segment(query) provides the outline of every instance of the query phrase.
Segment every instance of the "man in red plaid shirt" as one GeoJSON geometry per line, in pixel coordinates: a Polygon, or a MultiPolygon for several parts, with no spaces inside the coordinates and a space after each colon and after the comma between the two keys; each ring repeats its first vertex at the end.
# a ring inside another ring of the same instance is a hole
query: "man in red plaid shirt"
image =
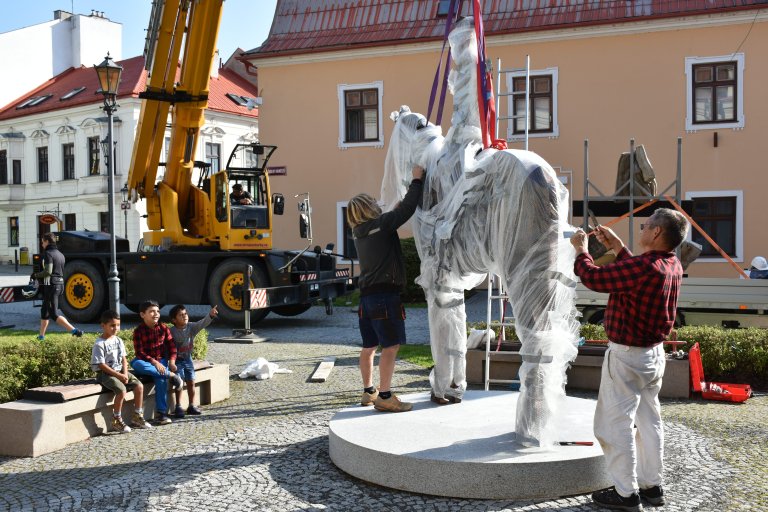
{"type": "Polygon", "coordinates": [[[634,511],[642,511],[641,498],[655,506],[665,504],[662,486],[663,456],[663,427],[658,397],[665,367],[665,356],[662,344],[674,325],[677,302],[683,274],[682,267],[674,252],[687,235],[688,223],[684,216],[674,210],[659,208],[641,227],[639,245],[643,253],[635,257],[610,228],[597,227],[595,233],[598,240],[617,254],[616,261],[601,267],[596,266],[587,249],[587,236],[581,229],[570,239],[577,252],[574,271],[588,289],[610,294],[604,320],[605,330],[610,341],[603,362],[600,386],[594,421],[595,435],[602,447],[609,472],[615,484],[613,488],[593,493],[592,498],[597,504],[612,509],[634,511]]]}

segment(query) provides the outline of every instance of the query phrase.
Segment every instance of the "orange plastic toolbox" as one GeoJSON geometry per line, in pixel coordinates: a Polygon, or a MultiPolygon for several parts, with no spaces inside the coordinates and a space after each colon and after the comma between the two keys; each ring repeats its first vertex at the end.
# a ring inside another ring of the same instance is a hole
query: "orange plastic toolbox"
{"type": "Polygon", "coordinates": [[[701,393],[704,399],[737,402],[744,402],[753,394],[750,385],[707,382],[705,381],[699,344],[698,342],[693,345],[689,351],[690,371],[693,390],[701,393]]]}

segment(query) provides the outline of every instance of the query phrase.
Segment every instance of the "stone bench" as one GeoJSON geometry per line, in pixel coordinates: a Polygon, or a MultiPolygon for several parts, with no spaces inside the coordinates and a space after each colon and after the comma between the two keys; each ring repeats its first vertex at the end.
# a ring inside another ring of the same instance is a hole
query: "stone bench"
{"type": "MultiPolygon", "coordinates": [[[[598,390],[600,385],[602,364],[605,347],[597,347],[587,346],[580,348],[579,353],[567,371],[567,378],[566,389],[575,389],[598,390]]],[[[690,376],[689,361],[668,358],[659,396],[665,398],[688,398],[690,394],[690,376]]],[[[493,345],[490,365],[491,371],[490,375],[491,379],[516,379],[521,360],[518,352],[510,350],[502,350],[498,352],[493,352],[493,345]]],[[[485,348],[468,350],[466,360],[466,375],[468,384],[484,384],[485,348]]]]}
{"type": "MultiPolygon", "coordinates": [[[[114,393],[103,388],[93,378],[27,390],[21,400],[0,404],[0,455],[11,456],[38,456],[64,448],[69,444],[108,432],[111,420],[114,393]]],[[[196,379],[196,395],[201,406],[228,399],[230,395],[229,380],[229,365],[195,361],[196,379]]],[[[145,416],[155,412],[155,394],[154,383],[144,382],[145,393],[144,406],[145,416]]],[[[133,392],[128,391],[123,407],[123,416],[129,418],[133,411],[133,392]]],[[[181,405],[186,408],[188,397],[184,391],[181,405]]],[[[169,398],[174,391],[169,390],[169,398]]],[[[169,404],[175,403],[171,398],[169,404]]]]}

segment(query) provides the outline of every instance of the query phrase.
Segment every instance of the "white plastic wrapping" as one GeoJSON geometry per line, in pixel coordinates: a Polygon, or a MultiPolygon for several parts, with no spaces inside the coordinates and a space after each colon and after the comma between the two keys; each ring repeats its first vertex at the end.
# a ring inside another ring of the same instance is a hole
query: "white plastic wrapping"
{"type": "Polygon", "coordinates": [[[255,360],[249,361],[244,369],[238,376],[242,379],[246,379],[252,377],[258,380],[266,380],[272,378],[274,374],[287,374],[292,373],[292,370],[282,368],[281,369],[277,363],[270,362],[264,358],[260,357],[255,360]]]}
{"type": "Polygon", "coordinates": [[[435,396],[461,398],[466,388],[465,374],[467,342],[463,291],[475,287],[491,272],[501,276],[509,293],[517,332],[522,344],[521,386],[517,409],[516,432],[519,441],[529,445],[549,446],[557,441],[553,420],[564,398],[565,370],[576,355],[579,326],[574,305],[575,287],[573,272],[574,250],[563,233],[575,229],[567,223],[568,195],[549,164],[531,151],[482,149],[477,97],[476,48],[472,19],[461,20],[449,37],[455,64],[448,80],[455,104],[451,127],[444,138],[440,127],[428,125],[424,117],[404,107],[392,116],[396,121],[386,160],[381,196],[386,209],[391,209],[405,194],[414,164],[428,169],[422,205],[413,217],[413,228],[422,267],[416,282],[424,288],[428,303],[431,345],[435,366],[429,378],[435,396]]]}

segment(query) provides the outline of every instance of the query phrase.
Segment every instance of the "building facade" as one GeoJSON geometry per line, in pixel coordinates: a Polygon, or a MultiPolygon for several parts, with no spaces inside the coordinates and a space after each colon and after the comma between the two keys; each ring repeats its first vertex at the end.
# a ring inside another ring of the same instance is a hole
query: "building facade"
{"type": "MultiPolygon", "coordinates": [[[[746,267],[754,256],[768,253],[763,231],[763,192],[768,186],[761,149],[768,124],[768,105],[763,100],[768,64],[762,53],[768,45],[768,2],[761,0],[667,2],[662,1],[540,2],[492,1],[482,2],[487,54],[502,92],[525,91],[526,56],[530,57],[529,149],[541,155],[560,173],[575,200],[584,198],[587,161],[592,197],[599,191],[608,197],[616,190],[617,162],[632,142],[644,145],[655,171],[659,191],[674,194],[679,183],[681,199],[691,201],[693,218],[739,266],[746,267]],[[677,180],[678,138],[681,150],[681,179],[677,180]]],[[[388,115],[404,104],[425,114],[443,42],[448,1],[279,0],[269,37],[262,46],[240,55],[252,73],[258,70],[258,85],[264,104],[259,118],[263,142],[280,146],[271,162],[288,170],[272,184],[287,196],[310,191],[314,210],[314,231],[318,242],[336,241],[338,252],[354,250],[342,217],[347,199],[360,192],[379,193],[392,122],[388,115]]],[[[729,262],[695,230],[691,239],[704,244],[703,254],[687,269],[691,276],[737,277],[729,262]]],[[[501,121],[498,136],[507,139],[511,148],[522,148],[524,120],[501,121]]],[[[503,95],[498,109],[503,118],[525,113],[525,103],[503,95]]],[[[290,223],[285,225],[283,247],[299,244],[290,223]]],[[[442,127],[445,135],[450,125],[451,99],[448,95],[442,127]]],[[[630,225],[626,220],[613,226],[626,241],[630,225]]],[[[641,219],[636,219],[631,230],[639,234],[641,219]]],[[[469,2],[464,2],[463,16],[471,14],[469,2]]]]}
{"type": "MultiPolygon", "coordinates": [[[[107,137],[107,118],[103,110],[103,96],[97,93],[98,85],[95,71],[90,66],[69,69],[47,81],[0,110],[0,261],[5,262],[39,251],[38,240],[42,233],[61,230],[85,230],[109,232],[108,173],[101,143],[107,137]]],[[[237,143],[254,142],[258,139],[258,110],[247,108],[248,99],[256,97],[255,88],[230,70],[222,69],[210,79],[209,105],[194,159],[210,163],[213,169],[223,168],[229,153],[237,143]]],[[[117,100],[119,106],[114,117],[115,165],[115,235],[129,239],[131,250],[136,248],[146,228],[144,202],[130,204],[130,209],[121,209],[123,198],[120,191],[126,183],[141,106],[138,94],[144,90],[146,79],[143,56],[117,62],[124,67],[117,100]]],[[[166,147],[170,136],[169,129],[166,138],[166,147]]],[[[162,169],[158,174],[158,180],[162,179],[162,169]]]]}
{"type": "Polygon", "coordinates": [[[15,77],[11,80],[5,79],[0,82],[0,106],[4,106],[20,97],[47,80],[62,73],[71,67],[89,66],[102,61],[108,48],[114,60],[122,60],[121,44],[122,40],[122,25],[107,18],[103,12],[92,11],[90,15],[74,14],[61,10],[56,10],[53,14],[53,20],[0,34],[0,53],[4,74],[15,77]]]}

